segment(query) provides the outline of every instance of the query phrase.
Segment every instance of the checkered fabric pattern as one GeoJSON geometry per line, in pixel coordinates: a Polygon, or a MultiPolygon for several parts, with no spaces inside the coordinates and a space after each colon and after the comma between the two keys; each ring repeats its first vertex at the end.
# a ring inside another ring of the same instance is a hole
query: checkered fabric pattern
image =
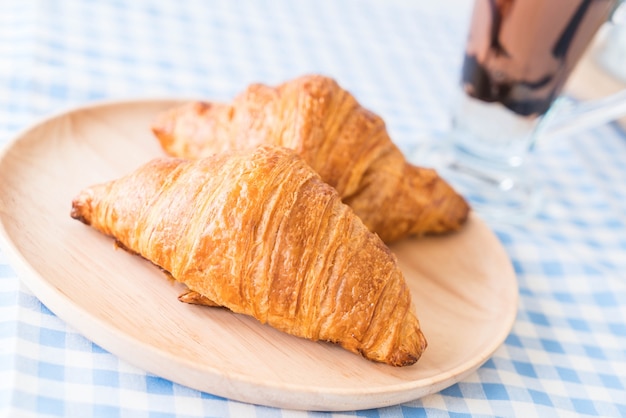
{"type": "MultiPolygon", "coordinates": [[[[19,280],[5,255],[0,252],[0,416],[141,417],[286,417],[361,416],[365,417],[564,416],[626,417],[626,134],[615,124],[539,145],[533,167],[542,176],[546,204],[539,215],[525,226],[491,225],[512,260],[519,281],[520,309],[510,336],[485,365],[461,382],[431,396],[394,407],[334,414],[289,411],[235,402],[181,386],[135,368],[82,337],[42,305],[19,280]]],[[[467,1],[415,2],[396,0],[247,0],[95,1],[3,0],[0,4],[0,146],[43,115],[96,100],[136,97],[206,97],[227,101],[251,82],[278,83],[308,72],[331,75],[365,105],[385,119],[392,137],[405,151],[430,132],[447,129],[449,106],[458,76],[470,5],[467,1]]]]}

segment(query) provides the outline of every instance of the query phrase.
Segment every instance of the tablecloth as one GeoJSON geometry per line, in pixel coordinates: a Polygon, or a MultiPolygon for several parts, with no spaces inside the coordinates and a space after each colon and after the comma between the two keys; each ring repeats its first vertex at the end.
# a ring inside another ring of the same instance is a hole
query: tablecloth
{"type": "MultiPolygon", "coordinates": [[[[60,416],[81,417],[190,417],[419,416],[626,416],[626,133],[613,123],[539,145],[532,166],[544,184],[544,204],[536,217],[523,224],[494,223],[490,225],[507,252],[517,273],[520,297],[517,319],[507,340],[482,367],[457,384],[437,393],[408,403],[379,409],[337,413],[291,411],[237,402],[184,387],[138,369],[90,342],[53,314],[20,282],[6,254],[0,253],[0,415],[8,417],[60,416]]],[[[94,1],[3,0],[0,4],[0,145],[6,145],[17,133],[45,115],[98,100],[144,97],[203,97],[227,101],[252,81],[276,84],[305,73],[328,74],[353,93],[361,103],[384,118],[392,138],[405,152],[430,133],[448,128],[450,104],[456,88],[471,5],[468,1],[412,2],[397,0],[258,0],[94,1]]]]}

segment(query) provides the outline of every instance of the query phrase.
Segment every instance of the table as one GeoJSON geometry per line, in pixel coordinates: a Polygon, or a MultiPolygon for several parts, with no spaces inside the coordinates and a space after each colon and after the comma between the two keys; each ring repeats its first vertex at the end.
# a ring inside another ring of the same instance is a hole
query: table
{"type": "MultiPolygon", "coordinates": [[[[374,410],[332,413],[283,410],[237,402],[184,387],[140,370],[93,344],[54,315],[20,282],[6,254],[0,253],[0,415],[10,417],[59,416],[140,417],[261,416],[265,417],[338,416],[626,416],[626,133],[618,124],[611,124],[539,145],[533,164],[544,181],[545,202],[538,216],[522,225],[490,224],[508,254],[518,276],[520,299],[517,319],[506,341],[476,373],[440,392],[408,403],[374,410]]],[[[466,1],[408,2],[397,0],[211,1],[189,0],[137,2],[77,0],[60,2],[7,0],[0,3],[0,145],[6,145],[17,133],[45,115],[99,100],[144,97],[204,97],[227,101],[253,81],[275,84],[308,72],[333,76],[366,106],[385,118],[391,136],[404,151],[432,132],[446,130],[471,6],[466,1]]]]}

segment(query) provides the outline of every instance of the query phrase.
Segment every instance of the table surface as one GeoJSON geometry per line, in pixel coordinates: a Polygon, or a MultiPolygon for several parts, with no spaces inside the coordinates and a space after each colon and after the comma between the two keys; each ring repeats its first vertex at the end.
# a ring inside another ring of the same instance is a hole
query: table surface
{"type": "MultiPolygon", "coordinates": [[[[320,416],[626,416],[626,133],[614,123],[538,145],[531,164],[542,180],[545,201],[537,216],[523,224],[490,224],[510,258],[518,278],[520,298],[517,319],[506,341],[478,371],[439,393],[403,404],[379,409],[337,413],[290,411],[241,403],[196,391],[144,372],[100,348],[55,316],[21,283],[6,254],[0,253],[0,415],[10,417],[50,416],[155,417],[245,416],[282,417],[320,416]]],[[[353,93],[362,104],[384,117],[392,138],[405,151],[430,134],[446,130],[459,72],[470,4],[461,0],[414,2],[395,0],[212,1],[188,0],[123,2],[119,1],[68,0],[63,2],[7,0],[0,2],[0,145],[6,145],[22,130],[46,115],[99,100],[162,97],[202,97],[227,101],[251,82],[279,83],[305,73],[328,74],[353,93]]]]}

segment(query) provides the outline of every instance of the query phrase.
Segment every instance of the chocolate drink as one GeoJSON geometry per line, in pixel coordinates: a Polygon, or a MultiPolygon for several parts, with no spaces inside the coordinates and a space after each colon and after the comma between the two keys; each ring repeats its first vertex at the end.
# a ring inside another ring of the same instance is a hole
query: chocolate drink
{"type": "Polygon", "coordinates": [[[463,88],[468,95],[485,102],[498,102],[517,114],[523,116],[537,117],[545,113],[561,90],[569,74],[599,28],[604,22],[617,1],[606,0],[476,0],[462,73],[463,88]]]}

